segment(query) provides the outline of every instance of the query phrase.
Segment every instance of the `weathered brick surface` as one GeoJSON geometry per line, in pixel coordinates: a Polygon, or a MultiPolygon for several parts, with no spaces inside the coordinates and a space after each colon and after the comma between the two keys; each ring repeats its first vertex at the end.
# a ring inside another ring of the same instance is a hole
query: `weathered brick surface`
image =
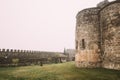
{"type": "Polygon", "coordinates": [[[79,67],[100,67],[102,64],[102,67],[106,68],[115,69],[120,69],[120,1],[106,2],[106,0],[103,2],[101,2],[99,6],[94,8],[85,9],[79,12],[76,17],[77,21],[76,19],[76,66],[79,67]]]}

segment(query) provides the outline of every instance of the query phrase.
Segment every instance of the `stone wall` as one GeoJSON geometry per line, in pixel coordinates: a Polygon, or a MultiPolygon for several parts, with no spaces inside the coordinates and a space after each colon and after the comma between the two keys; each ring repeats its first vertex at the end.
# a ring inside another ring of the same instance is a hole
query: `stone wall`
{"type": "Polygon", "coordinates": [[[80,52],[76,54],[76,58],[75,59],[77,68],[78,67],[84,67],[88,68],[86,67],[91,68],[96,67],[100,67],[101,65],[100,60],[101,62],[100,57],[100,55],[96,53],[99,53],[94,50],[80,50],[82,51],[78,51],[80,52]]]}
{"type": "Polygon", "coordinates": [[[101,36],[102,40],[101,39],[102,50],[104,51],[103,58],[103,67],[113,69],[120,69],[120,2],[114,2],[112,5],[112,3],[100,11],[100,22],[102,37],[101,36]]]}
{"type": "Polygon", "coordinates": [[[120,70],[120,0],[112,1],[114,2],[109,2],[106,0],[101,3],[95,8],[93,8],[85,9],[79,12],[76,17],[76,54],[75,59],[77,68],[78,67],[100,67],[100,66],[105,68],[114,69],[120,70]]]}
{"type": "Polygon", "coordinates": [[[102,8],[106,6],[108,3],[109,5],[109,1],[107,0],[105,0],[97,4],[97,7],[102,8]]]}
{"type": "Polygon", "coordinates": [[[88,49],[92,49],[96,47],[98,48],[100,46],[98,46],[100,41],[99,40],[99,27],[98,22],[99,24],[98,20],[98,16],[97,13],[99,9],[95,8],[90,8],[92,9],[86,9],[78,13],[77,17],[75,18],[77,18],[76,29],[76,49],[78,50],[82,50],[83,48],[88,49]],[[84,43],[85,44],[82,43],[83,41],[84,43]]]}
{"type": "Polygon", "coordinates": [[[75,56],[76,50],[74,49],[64,49],[64,53],[67,57],[67,61],[75,61],[75,56]]]}
{"type": "Polygon", "coordinates": [[[37,65],[41,64],[42,61],[42,64],[51,63],[58,63],[63,61],[64,60],[65,62],[66,58],[66,57],[63,53],[59,52],[52,52],[38,51],[24,50],[9,49],[0,49],[0,66],[10,66],[14,65],[13,66],[17,64],[17,65],[21,66],[26,65],[36,64],[34,65],[39,64],[37,65]]]}
{"type": "Polygon", "coordinates": [[[76,19],[77,19],[76,28],[76,48],[77,54],[75,55],[79,57],[79,59],[76,59],[77,66],[80,67],[84,66],[85,68],[85,66],[88,67],[96,67],[96,65],[93,66],[92,64],[87,64],[90,63],[95,63],[93,64],[99,63],[97,59],[94,59],[96,61],[92,62],[94,60],[90,60],[91,59],[92,59],[91,57],[93,57],[95,58],[96,56],[99,60],[101,58],[97,57],[99,56],[99,48],[100,50],[99,45],[100,45],[99,42],[100,44],[99,38],[100,34],[99,33],[99,27],[98,23],[99,23],[98,19],[98,15],[97,14],[99,10],[98,8],[89,8],[91,9],[87,9],[83,10],[77,14],[76,19]],[[89,57],[89,61],[88,58],[85,58],[85,57],[89,57]],[[84,58],[84,60],[84,61],[81,60],[84,58]]]}

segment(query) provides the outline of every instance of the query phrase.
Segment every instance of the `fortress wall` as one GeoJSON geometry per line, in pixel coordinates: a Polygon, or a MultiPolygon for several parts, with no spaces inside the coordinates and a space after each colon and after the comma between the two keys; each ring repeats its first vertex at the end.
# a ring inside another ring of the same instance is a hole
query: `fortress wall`
{"type": "Polygon", "coordinates": [[[98,65],[105,68],[114,69],[120,70],[120,0],[112,1],[114,2],[109,2],[106,0],[105,0],[96,7],[98,8],[93,8],[85,9],[79,12],[76,17],[76,40],[76,54],[75,59],[77,68],[78,67],[98,67],[98,65]],[[100,65],[101,64],[103,65],[100,65]]]}
{"type": "Polygon", "coordinates": [[[47,63],[56,62],[54,61],[59,62],[58,60],[65,58],[67,57],[61,56],[62,53],[60,52],[46,52],[38,51],[24,50],[9,49],[0,49],[0,66],[9,66],[14,65],[14,61],[12,60],[18,60],[17,66],[18,65],[27,65],[36,64],[40,64],[41,60],[43,64],[44,63],[47,63]],[[54,59],[55,58],[55,60],[51,60],[54,59]]]}
{"type": "Polygon", "coordinates": [[[103,9],[100,12],[100,23],[102,36],[101,39],[102,51],[104,52],[103,55],[103,67],[106,68],[115,69],[119,69],[120,71],[120,1],[116,2],[114,2],[114,3],[107,6],[103,9]]]}
{"type": "Polygon", "coordinates": [[[76,59],[75,57],[76,65],[78,67],[86,67],[90,68],[95,67],[100,67],[101,65],[101,64],[97,62],[100,62],[100,57],[99,59],[100,55],[95,53],[98,53],[94,50],[81,50],[83,51],[78,51],[80,52],[75,55],[76,59]]]}
{"type": "MultiPolygon", "coordinates": [[[[82,61],[83,57],[84,56],[89,57],[91,56],[88,56],[90,53],[92,58],[93,57],[97,56],[95,57],[99,56],[99,50],[100,52],[99,44],[100,46],[99,41],[100,43],[99,36],[100,36],[99,31],[99,27],[98,23],[99,23],[98,19],[98,15],[97,14],[99,10],[98,8],[89,8],[91,9],[87,9],[83,10],[77,14],[76,19],[77,19],[76,26],[76,49],[77,53],[76,54],[76,58],[80,58],[76,60],[76,64],[79,65],[76,67],[82,67],[81,65],[85,65],[84,68],[85,66],[88,67],[96,67],[96,65],[93,65],[95,66],[86,63],[86,62],[90,62],[89,63],[93,61],[89,59],[88,61],[88,59],[84,57],[84,61],[82,61]],[[91,52],[91,51],[91,50],[96,52],[97,53],[91,52]],[[87,50],[87,54],[85,51],[83,50],[87,50]],[[91,54],[95,54],[96,55],[93,55],[91,54]],[[84,52],[81,52],[82,51],[84,52]]],[[[95,60],[94,64],[98,62],[100,60],[93,59],[95,60]]]]}
{"type": "Polygon", "coordinates": [[[78,14],[76,18],[77,19],[76,28],[76,44],[77,42],[76,46],[78,46],[77,49],[78,50],[79,50],[83,49],[82,45],[82,41],[84,38],[85,45],[85,49],[93,49],[95,46],[100,47],[98,46],[100,41],[99,40],[99,27],[98,22],[99,24],[98,20],[98,16],[97,13],[99,9],[95,8],[90,8],[92,9],[86,9],[82,11],[79,13],[78,14]]]}

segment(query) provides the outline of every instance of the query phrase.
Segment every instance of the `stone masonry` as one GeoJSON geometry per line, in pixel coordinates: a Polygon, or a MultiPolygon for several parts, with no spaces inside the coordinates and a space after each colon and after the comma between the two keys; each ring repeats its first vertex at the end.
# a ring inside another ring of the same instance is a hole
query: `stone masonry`
{"type": "Polygon", "coordinates": [[[108,0],[104,0],[104,1],[99,3],[97,6],[97,7],[85,9],[79,12],[76,17],[76,40],[75,38],[76,46],[76,53],[75,58],[76,66],[79,67],[88,67],[86,68],[100,67],[112,69],[115,69],[120,70],[120,0],[112,1],[114,2],[109,2],[108,0]]]}

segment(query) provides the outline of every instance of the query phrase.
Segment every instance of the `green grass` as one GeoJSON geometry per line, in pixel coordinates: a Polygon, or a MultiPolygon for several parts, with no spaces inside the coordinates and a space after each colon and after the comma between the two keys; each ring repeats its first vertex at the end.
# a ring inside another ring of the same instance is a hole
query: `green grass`
{"type": "Polygon", "coordinates": [[[68,63],[55,64],[45,65],[41,67],[42,66],[32,66],[18,67],[14,67],[0,68],[0,80],[120,80],[120,71],[115,70],[103,69],[102,68],[90,69],[76,68],[74,62],[66,62],[68,63]]]}

